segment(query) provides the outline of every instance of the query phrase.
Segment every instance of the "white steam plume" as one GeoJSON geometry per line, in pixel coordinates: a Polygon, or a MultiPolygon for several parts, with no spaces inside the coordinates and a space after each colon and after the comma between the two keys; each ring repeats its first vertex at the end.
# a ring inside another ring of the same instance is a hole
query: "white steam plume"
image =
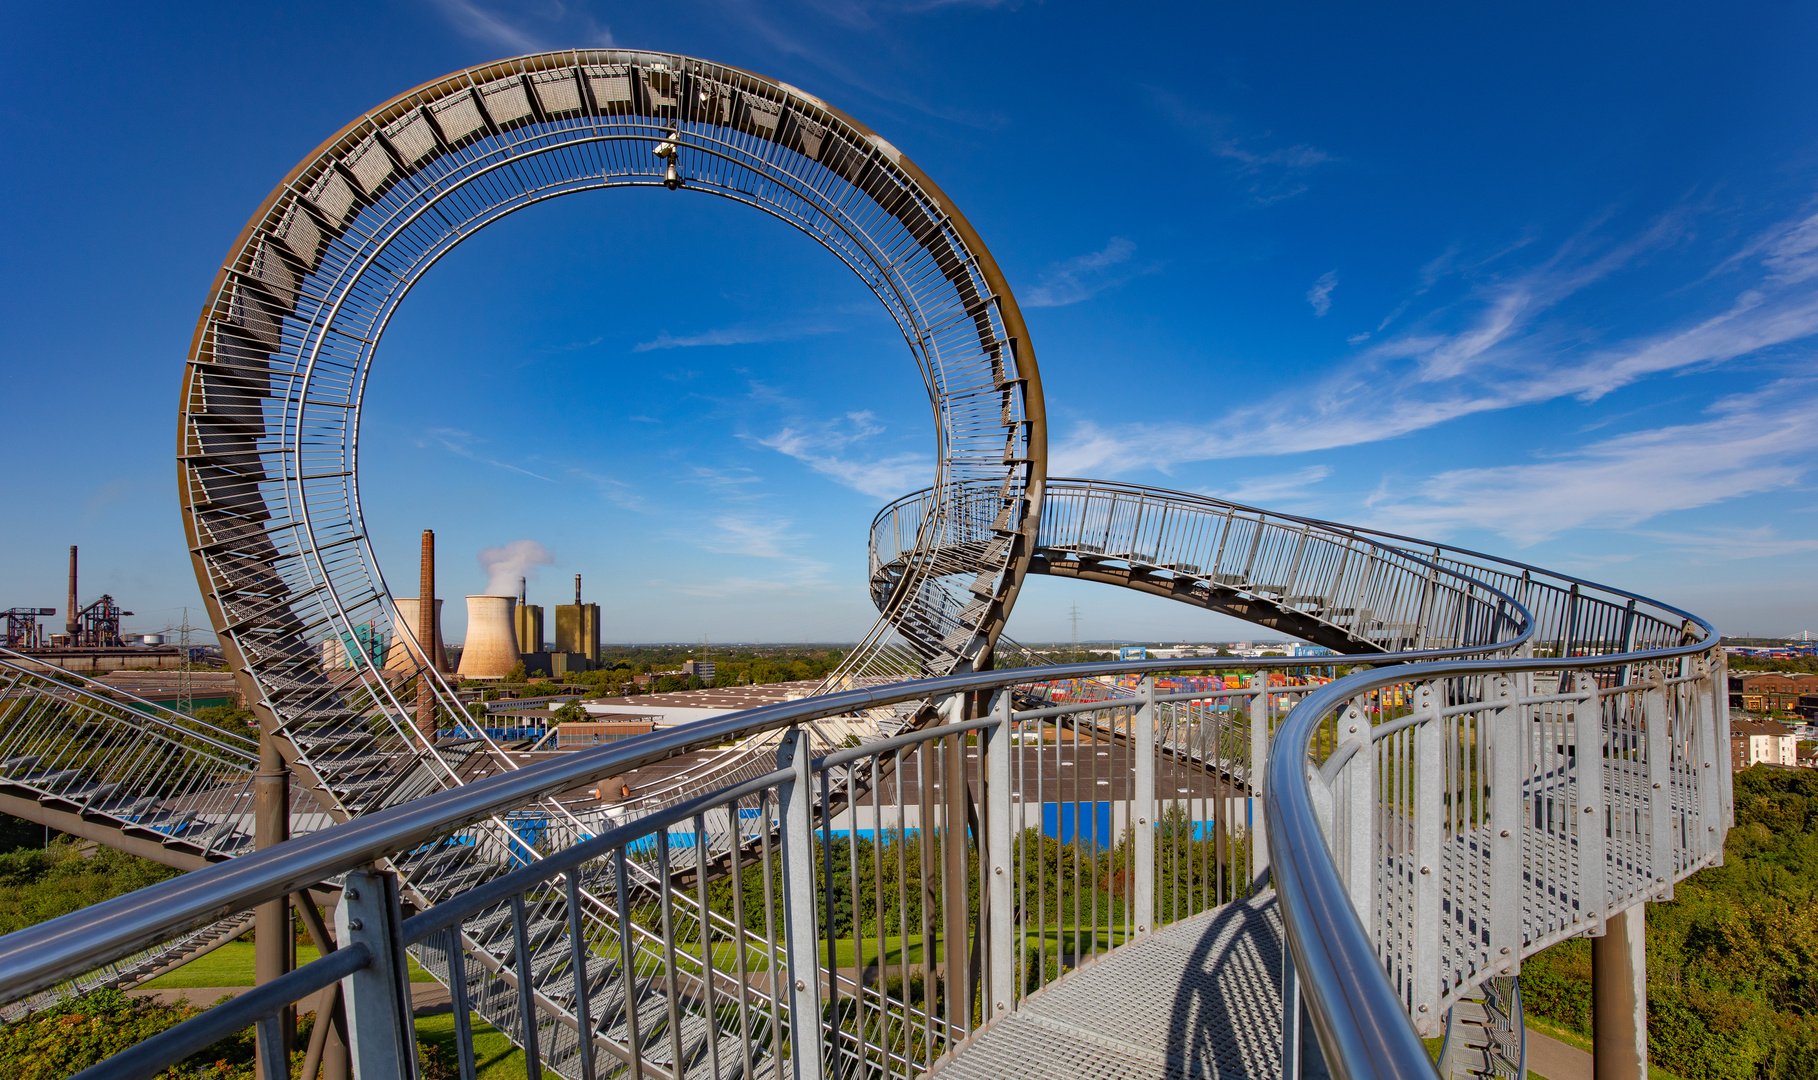
{"type": "Polygon", "coordinates": [[[536,577],[538,566],[555,564],[554,558],[544,546],[532,540],[520,539],[495,547],[482,548],[478,554],[478,562],[489,577],[486,595],[517,596],[519,577],[536,577]]]}

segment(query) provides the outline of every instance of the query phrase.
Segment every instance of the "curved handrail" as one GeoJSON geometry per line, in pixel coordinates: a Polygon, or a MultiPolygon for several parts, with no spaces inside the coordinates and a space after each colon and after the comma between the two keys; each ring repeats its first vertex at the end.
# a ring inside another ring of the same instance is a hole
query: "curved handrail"
{"type": "MultiPolygon", "coordinates": [[[[1028,680],[1031,668],[969,673],[854,690],[769,705],[638,736],[444,790],[185,875],[0,938],[0,986],[8,997],[23,996],[118,956],[208,922],[317,883],[348,868],[409,849],[510,808],[677,755],[814,720],[905,701],[996,689],[1028,680]]],[[[1058,665],[1040,670],[1055,679],[1154,673],[1205,667],[1203,658],[1058,665]]],[[[1281,658],[1219,659],[1218,666],[1232,670],[1281,667],[1281,658]]],[[[1371,663],[1419,661],[1430,653],[1370,655],[1371,663]]],[[[1478,653],[1507,648],[1500,643],[1460,651],[1478,653]]]]}
{"type": "Polygon", "coordinates": [[[1272,857],[1272,871],[1291,955],[1330,1070],[1344,1080],[1428,1080],[1435,1075],[1423,1043],[1379,959],[1371,935],[1357,915],[1319,822],[1307,767],[1313,739],[1326,718],[1359,695],[1401,682],[1497,673],[1581,670],[1687,657],[1709,650],[1716,636],[1713,626],[1704,620],[1661,604],[1704,630],[1702,639],[1675,647],[1590,657],[1449,660],[1398,666],[1353,674],[1312,692],[1277,729],[1275,749],[1266,767],[1264,797],[1266,830],[1272,857]]]}

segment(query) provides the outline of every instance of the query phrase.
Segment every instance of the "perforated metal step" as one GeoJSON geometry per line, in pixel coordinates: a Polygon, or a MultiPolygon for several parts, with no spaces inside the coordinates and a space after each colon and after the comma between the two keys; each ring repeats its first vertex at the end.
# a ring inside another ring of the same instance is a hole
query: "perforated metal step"
{"type": "Polygon", "coordinates": [[[1272,892],[1182,921],[1074,971],[1024,1001],[1016,1013],[963,1045],[936,1073],[943,1078],[1101,1078],[1109,1080],[1172,1078],[1274,1080],[1280,1073],[1281,928],[1272,892]]]}

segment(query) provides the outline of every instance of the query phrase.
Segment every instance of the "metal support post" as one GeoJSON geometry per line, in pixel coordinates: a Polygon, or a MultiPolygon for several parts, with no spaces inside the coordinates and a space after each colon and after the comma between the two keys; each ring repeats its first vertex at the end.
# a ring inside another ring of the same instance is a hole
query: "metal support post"
{"type": "Polygon", "coordinates": [[[1578,810],[1573,826],[1579,853],[1579,901],[1582,917],[1590,924],[1588,932],[1594,937],[1603,936],[1608,899],[1607,876],[1608,841],[1605,808],[1604,731],[1602,705],[1594,678],[1588,673],[1580,672],[1576,689],[1580,697],[1574,708],[1573,769],[1578,810]]]}
{"type": "Polygon", "coordinates": [[[786,919],[785,944],[789,984],[790,1026],[792,1076],[797,1080],[820,1080],[822,1074],[821,1002],[816,915],[817,896],[812,835],[813,790],[809,741],[805,730],[797,726],[786,733],[778,750],[778,768],[793,770],[793,778],[779,783],[777,790],[781,837],[784,904],[786,919]]]}
{"type": "MultiPolygon", "coordinates": [[[[1698,662],[1703,678],[1693,685],[1692,699],[1696,714],[1697,755],[1693,776],[1698,795],[1698,821],[1695,830],[1695,857],[1701,860],[1716,852],[1721,859],[1720,788],[1719,770],[1727,774],[1729,761],[1717,755],[1715,695],[1718,691],[1716,666],[1707,658],[1700,658],[1698,662]]],[[[1727,749],[1727,740],[1722,745],[1727,749]]]]}
{"type": "Polygon", "coordinates": [[[1415,1026],[1424,1039],[1440,1035],[1443,1023],[1438,1012],[1441,973],[1438,953],[1439,935],[1427,933],[1440,926],[1443,827],[1446,810],[1445,789],[1447,759],[1438,685],[1426,681],[1416,692],[1416,711],[1425,716],[1414,728],[1415,777],[1414,824],[1414,926],[1420,930],[1413,942],[1413,997],[1415,1026]]]}
{"type": "Polygon", "coordinates": [[[1647,1014],[1645,946],[1645,904],[1637,904],[1605,920],[1605,933],[1592,941],[1594,1065],[1596,1080],[1647,1080],[1647,1014]]]}
{"type": "Polygon", "coordinates": [[[1146,676],[1141,683],[1141,703],[1136,713],[1134,725],[1134,781],[1133,808],[1136,824],[1135,847],[1134,915],[1137,935],[1152,932],[1155,927],[1155,851],[1156,839],[1155,758],[1156,712],[1153,677],[1146,676]]]}
{"type": "Polygon", "coordinates": [[[986,893],[991,985],[988,990],[987,1022],[1007,1015],[1015,1000],[1016,978],[1015,973],[1014,912],[1012,903],[1013,829],[1011,818],[1011,756],[1014,752],[1012,730],[1012,694],[1007,688],[998,692],[995,710],[1000,722],[986,731],[986,827],[991,874],[986,893]]]}
{"type": "Polygon", "coordinates": [[[1267,715],[1267,672],[1259,671],[1251,677],[1257,688],[1250,697],[1249,705],[1251,761],[1248,775],[1251,811],[1248,832],[1251,864],[1250,869],[1250,882],[1254,888],[1269,870],[1270,861],[1262,797],[1262,779],[1266,772],[1270,740],[1267,715]]]}
{"type": "Polygon", "coordinates": [[[1301,1052],[1302,1041],[1301,1022],[1303,1011],[1297,969],[1290,949],[1284,939],[1282,943],[1282,979],[1281,1024],[1282,1036],[1280,1080],[1301,1080],[1301,1052]]]}
{"type": "Polygon", "coordinates": [[[1720,795],[1718,847],[1718,865],[1722,864],[1724,839],[1734,820],[1734,797],[1730,750],[1729,684],[1727,666],[1727,654],[1720,649],[1717,653],[1717,667],[1711,692],[1714,700],[1714,711],[1717,721],[1714,733],[1718,757],[1717,761],[1720,795]]]}
{"type": "MultiPolygon", "coordinates": [[[[260,707],[259,769],[253,779],[255,848],[262,851],[288,840],[289,770],[277,746],[277,716],[263,703],[260,707]]],[[[294,968],[294,940],[289,901],[284,896],[260,905],[255,911],[254,985],[262,985],[280,977],[294,968]]],[[[289,1006],[279,1016],[279,1035],[286,1052],[278,1068],[288,1071],[288,1049],[295,1037],[295,1007],[289,1006]]],[[[269,1075],[262,1057],[258,1064],[259,1076],[269,1075]]],[[[256,1053],[263,1055],[263,1041],[256,1053]]]]}
{"type": "Polygon", "coordinates": [[[1647,763],[1647,807],[1649,827],[1649,857],[1652,879],[1649,894],[1654,899],[1671,900],[1673,896],[1675,841],[1677,811],[1672,788],[1672,742],[1668,728],[1665,673],[1659,666],[1649,665],[1642,673],[1646,688],[1642,691],[1647,763]]]}
{"type": "Polygon", "coordinates": [[[396,875],[370,868],[348,872],[336,917],[336,938],[343,949],[362,943],[373,955],[369,966],[345,978],[342,985],[355,1075],[359,1080],[410,1080],[415,1076],[416,1052],[407,967],[400,933],[402,920],[396,875]]]}
{"type": "Polygon", "coordinates": [[[1484,678],[1484,699],[1487,714],[1481,722],[1488,733],[1491,777],[1490,806],[1490,904],[1488,924],[1492,968],[1500,975],[1518,975],[1520,968],[1523,930],[1521,906],[1523,817],[1522,812],[1522,789],[1528,737],[1522,708],[1516,705],[1514,684],[1508,675],[1491,675],[1484,678]]]}
{"type": "MultiPolygon", "coordinates": [[[[952,1032],[964,1032],[971,1027],[971,1002],[969,909],[970,905],[969,874],[971,863],[968,839],[968,814],[969,786],[964,753],[965,735],[948,735],[939,741],[942,763],[941,896],[942,928],[940,958],[944,963],[946,1016],[952,1032]]],[[[966,720],[970,694],[953,694],[941,708],[943,723],[958,723],[966,720]]]]}
{"type": "Polygon", "coordinates": [[[1358,741],[1358,748],[1341,773],[1338,795],[1344,807],[1341,826],[1345,850],[1344,874],[1350,901],[1362,925],[1368,930],[1374,929],[1372,905],[1378,869],[1375,847],[1377,835],[1377,755],[1367,714],[1355,700],[1344,716],[1345,736],[1358,741]]]}

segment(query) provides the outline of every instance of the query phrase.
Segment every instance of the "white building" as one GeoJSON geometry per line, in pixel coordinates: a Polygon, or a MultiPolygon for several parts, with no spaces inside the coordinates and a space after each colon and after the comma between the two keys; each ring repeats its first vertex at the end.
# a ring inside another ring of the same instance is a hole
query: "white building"
{"type": "Polygon", "coordinates": [[[1761,763],[1791,767],[1798,766],[1797,738],[1792,730],[1776,722],[1741,719],[1732,714],[1730,729],[1733,768],[1744,768],[1761,763]]]}

